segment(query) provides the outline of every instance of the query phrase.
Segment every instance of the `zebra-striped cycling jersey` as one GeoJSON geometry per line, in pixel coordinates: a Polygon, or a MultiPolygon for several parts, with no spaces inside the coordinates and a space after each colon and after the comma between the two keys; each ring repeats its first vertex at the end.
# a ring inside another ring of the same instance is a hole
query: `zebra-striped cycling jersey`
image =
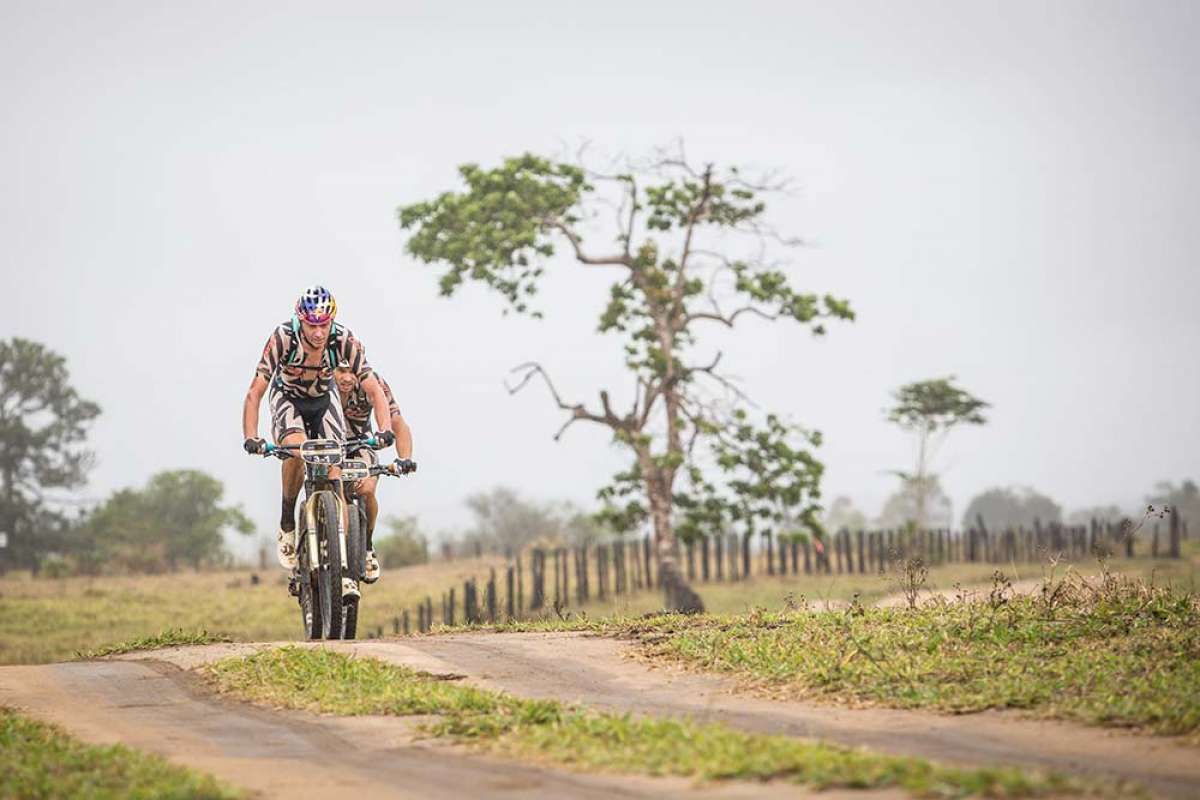
{"type": "MultiPolygon", "coordinates": [[[[370,419],[373,408],[370,399],[361,385],[361,378],[354,391],[346,397],[341,397],[341,403],[347,429],[351,436],[368,436],[372,433],[370,419]]],[[[389,386],[379,373],[375,372],[375,376],[384,392],[388,402],[390,416],[399,416],[401,412],[389,386]]]]}
{"type": "Polygon", "coordinates": [[[347,361],[360,382],[372,373],[363,344],[347,329],[333,322],[320,364],[305,365],[305,352],[301,344],[299,323],[294,319],[281,324],[270,334],[255,371],[270,383],[273,391],[292,397],[321,397],[329,394],[334,369],[340,361],[347,361]]]}

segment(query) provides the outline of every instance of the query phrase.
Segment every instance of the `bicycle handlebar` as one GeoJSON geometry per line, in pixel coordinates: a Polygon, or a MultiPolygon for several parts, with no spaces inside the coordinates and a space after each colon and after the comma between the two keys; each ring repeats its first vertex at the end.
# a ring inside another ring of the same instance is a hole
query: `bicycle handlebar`
{"type": "MultiPolygon", "coordinates": [[[[282,460],[294,457],[293,453],[301,449],[301,444],[279,445],[267,442],[262,453],[264,457],[274,456],[282,460]]],[[[342,444],[344,450],[352,450],[364,446],[368,446],[374,449],[380,449],[377,437],[371,436],[348,440],[342,444]]],[[[396,470],[396,462],[383,466],[373,466],[369,470],[371,476],[390,475],[394,477],[399,477],[404,474],[396,470]]],[[[411,473],[416,471],[416,462],[407,459],[412,465],[411,473]]]]}

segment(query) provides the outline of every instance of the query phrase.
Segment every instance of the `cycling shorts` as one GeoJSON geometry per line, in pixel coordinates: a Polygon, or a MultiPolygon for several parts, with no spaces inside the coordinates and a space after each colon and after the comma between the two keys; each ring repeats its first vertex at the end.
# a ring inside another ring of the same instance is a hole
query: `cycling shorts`
{"type": "Polygon", "coordinates": [[[280,443],[289,433],[302,432],[310,439],[334,439],[342,442],[345,437],[345,428],[340,401],[336,392],[336,386],[331,383],[329,392],[319,397],[303,397],[291,396],[273,387],[270,394],[269,403],[272,421],[272,435],[276,443],[280,443]]]}

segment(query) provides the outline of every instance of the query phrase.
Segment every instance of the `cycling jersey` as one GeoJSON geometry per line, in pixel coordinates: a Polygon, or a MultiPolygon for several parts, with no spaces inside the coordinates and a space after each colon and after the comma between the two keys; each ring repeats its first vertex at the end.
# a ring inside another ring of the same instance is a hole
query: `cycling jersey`
{"type": "Polygon", "coordinates": [[[346,361],[360,382],[371,374],[372,370],[365,355],[365,349],[349,330],[336,323],[332,323],[320,365],[303,365],[305,354],[300,341],[300,325],[294,318],[279,325],[266,341],[256,372],[271,384],[272,394],[279,393],[292,398],[317,398],[330,394],[334,367],[341,361],[346,361]]]}
{"type": "MultiPolygon", "coordinates": [[[[342,400],[342,407],[347,428],[352,436],[368,436],[372,434],[370,421],[373,408],[369,397],[362,387],[361,379],[355,390],[342,400]]],[[[387,382],[376,371],[375,376],[383,390],[388,403],[390,416],[400,416],[400,411],[393,394],[387,382]]]]}

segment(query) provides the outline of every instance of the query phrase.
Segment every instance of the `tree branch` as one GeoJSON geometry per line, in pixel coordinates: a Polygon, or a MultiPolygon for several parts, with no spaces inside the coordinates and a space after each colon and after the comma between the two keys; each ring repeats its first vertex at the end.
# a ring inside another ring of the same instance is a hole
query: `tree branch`
{"type": "Polygon", "coordinates": [[[563,400],[543,367],[536,362],[527,362],[513,368],[510,372],[526,371],[519,382],[510,386],[507,380],[503,382],[510,395],[516,394],[536,376],[540,375],[550,392],[556,404],[560,409],[571,413],[570,418],[562,425],[553,438],[557,442],[568,427],[578,420],[585,420],[599,423],[615,429],[627,427],[612,411],[606,390],[600,393],[604,414],[598,414],[587,410],[582,403],[568,403],[563,400]]]}
{"type": "Polygon", "coordinates": [[[556,229],[563,233],[571,244],[577,260],[583,264],[592,265],[610,265],[633,267],[632,260],[628,255],[623,254],[601,257],[589,256],[582,251],[582,239],[564,223],[559,220],[551,218],[542,218],[543,224],[556,229]]]}
{"type": "Polygon", "coordinates": [[[747,313],[753,314],[769,321],[774,321],[779,319],[778,315],[765,312],[754,306],[744,306],[736,310],[727,316],[718,313],[698,312],[688,315],[684,320],[685,325],[697,320],[710,320],[720,322],[728,327],[732,328],[738,316],[747,313]]]}

